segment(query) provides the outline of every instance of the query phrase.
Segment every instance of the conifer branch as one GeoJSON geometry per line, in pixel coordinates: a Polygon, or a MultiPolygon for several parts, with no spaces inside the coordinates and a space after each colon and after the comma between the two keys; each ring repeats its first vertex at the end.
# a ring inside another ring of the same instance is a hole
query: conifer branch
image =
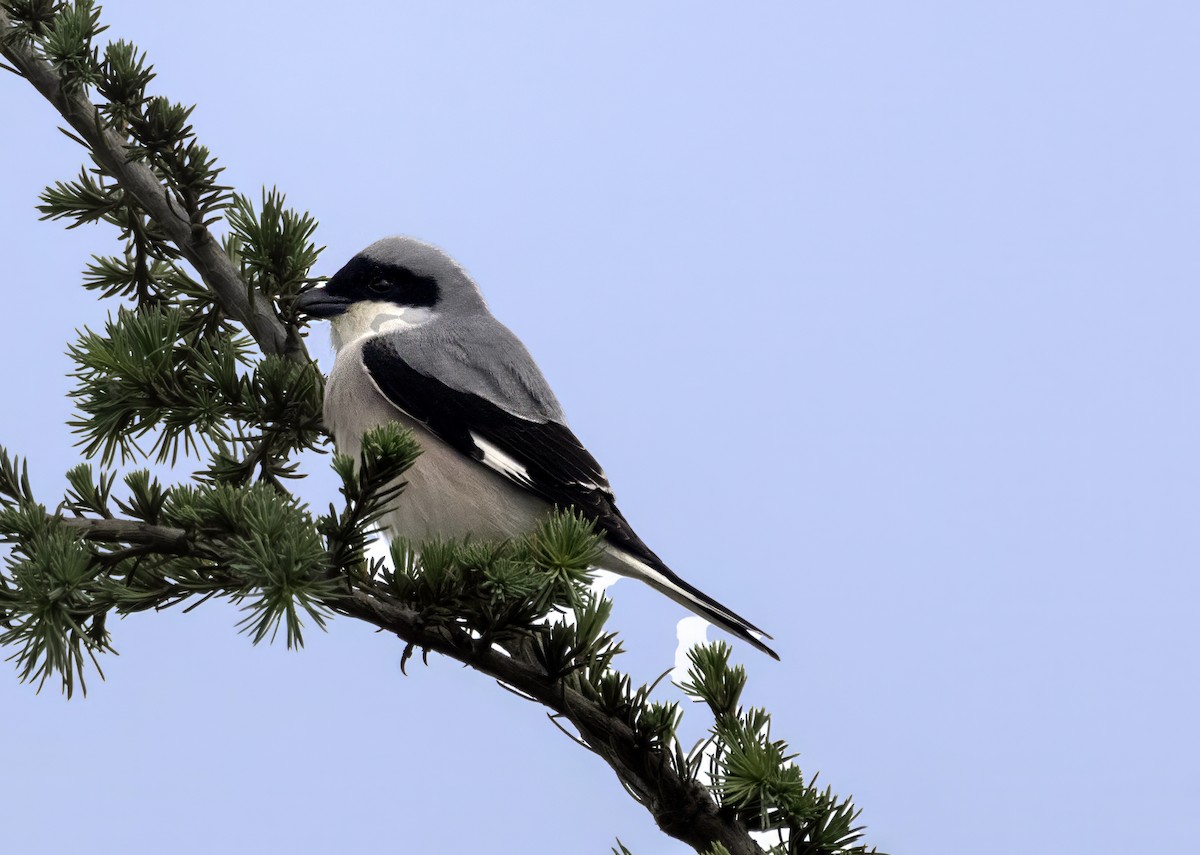
{"type": "Polygon", "coordinates": [[[80,88],[68,89],[57,71],[45,60],[39,57],[32,46],[15,35],[12,19],[0,5],[0,53],[50,102],[93,153],[96,160],[145,211],[199,273],[227,315],[243,324],[265,354],[285,356],[308,363],[308,356],[302,340],[289,332],[272,309],[270,300],[254,294],[222,247],[199,217],[191,218],[184,211],[184,205],[160,181],[145,163],[132,159],[129,144],[104,124],[97,109],[80,88]]]}
{"type": "Polygon", "coordinates": [[[621,781],[651,814],[662,831],[704,853],[719,843],[732,855],[760,855],[763,851],[740,824],[721,812],[705,788],[699,782],[681,777],[663,752],[648,751],[636,733],[624,721],[603,711],[598,704],[516,652],[509,656],[487,645],[481,645],[464,632],[427,629],[416,611],[378,595],[356,590],[338,610],[381,628],[418,647],[442,653],[498,680],[502,684],[544,705],[574,725],[583,743],[611,767],[621,781]]]}
{"type": "MultiPolygon", "coordinates": [[[[703,852],[720,842],[731,855],[761,855],[762,851],[740,823],[721,813],[706,789],[698,781],[681,776],[665,753],[650,749],[627,723],[611,715],[560,676],[551,674],[530,655],[527,645],[512,644],[503,652],[457,628],[427,621],[418,610],[387,595],[374,584],[366,583],[329,603],[336,611],[383,629],[416,648],[441,653],[491,677],[520,694],[543,705],[574,726],[583,744],[607,763],[665,833],[703,852]]],[[[86,540],[106,544],[138,544],[164,556],[193,556],[198,555],[186,530],[122,519],[79,519],[65,519],[61,523],[81,533],[86,540]]]]}
{"type": "Polygon", "coordinates": [[[85,540],[106,544],[132,544],[149,547],[157,554],[181,556],[192,554],[192,541],[185,530],[146,523],[136,520],[80,518],[64,518],[61,524],[67,528],[79,532],[85,540]]]}
{"type": "Polygon", "coordinates": [[[866,855],[857,807],[803,776],[783,740],[772,739],[767,711],[740,704],[746,676],[722,643],[693,648],[684,694],[706,705],[714,720],[708,739],[686,754],[678,742],[679,704],[651,700],[656,684],[639,686],[611,666],[622,644],[605,626],[613,604],[587,589],[600,544],[590,523],[573,511],[554,514],[525,537],[499,542],[391,542],[391,563],[370,556],[371,529],[401,495],[404,473],[421,451],[414,437],[394,424],[366,433],[358,460],[334,455],[344,503],[316,516],[284,487],[284,480],[305,477],[293,455],[321,444],[322,377],[307,356],[294,304],[317,257],[315,218],[286,209],[282,193],[264,190],[260,207],[215,182],[220,169],[187,124],[192,109],[145,93],[154,72],[136,46],[117,40],[100,52],[91,43],[102,29],[93,0],[0,0],[0,53],[56,107],[97,166],[42,193],[44,217],[118,225],[125,248],[121,255],[97,256],[84,273],[83,287],[127,301],[100,331],[85,330],[69,352],[76,364],[76,417],[71,424],[102,471],[84,461],[67,472],[69,488],[53,514],[35,499],[24,463],[0,447],[0,542],[8,545],[0,569],[0,646],[13,647],[20,678],[41,684],[57,674],[68,696],[110,646],[107,617],[222,597],[243,607],[241,626],[257,643],[285,629],[288,646],[300,646],[304,620],[322,627],[333,613],[365,621],[404,640],[401,669],[415,650],[439,652],[495,679],[506,689],[548,708],[553,723],[604,760],[664,832],[708,855],[762,855],[750,831],[779,833],[770,855],[866,855]],[[171,462],[181,453],[207,459],[189,483],[165,487],[145,468],[125,474],[126,496],[116,496],[112,459],[171,462]],[[242,322],[265,355],[257,359],[229,320],[242,322]],[[220,215],[230,227],[221,244],[207,228],[220,215]],[[182,256],[201,274],[202,285],[177,263],[182,256]],[[556,612],[573,612],[574,621],[546,622],[556,612]]]}

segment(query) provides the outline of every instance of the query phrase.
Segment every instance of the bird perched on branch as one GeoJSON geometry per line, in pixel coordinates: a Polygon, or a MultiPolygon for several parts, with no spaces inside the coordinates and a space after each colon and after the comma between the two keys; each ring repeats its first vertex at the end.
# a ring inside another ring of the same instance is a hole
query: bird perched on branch
{"type": "Polygon", "coordinates": [[[325,284],[299,296],[297,307],[312,317],[329,318],[336,358],[325,393],[324,418],[340,453],[357,457],[365,431],[394,421],[412,430],[423,452],[406,474],[407,487],[383,522],[390,533],[412,538],[505,538],[528,534],[553,506],[574,508],[593,523],[604,542],[599,567],[641,580],[692,611],[770,655],[779,658],[761,639],[770,636],[679,577],[640,539],[618,509],[604,471],[568,427],[560,405],[525,347],[508,328],[492,316],[477,285],[458,264],[436,247],[406,236],[380,239],[354,257],[325,284]]]}

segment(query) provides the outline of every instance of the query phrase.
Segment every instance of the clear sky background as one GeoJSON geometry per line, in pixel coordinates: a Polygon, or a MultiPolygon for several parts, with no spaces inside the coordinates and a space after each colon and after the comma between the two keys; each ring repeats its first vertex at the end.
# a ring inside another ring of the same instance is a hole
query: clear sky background
{"type": "MultiPolygon", "coordinates": [[[[895,854],[1180,851],[1194,839],[1200,784],[1196,730],[1200,399],[1197,394],[1200,6],[1192,2],[381,3],[211,2],[181,5],[113,0],[104,9],[111,36],[135,39],[158,66],[154,91],[198,105],[193,124],[244,193],[275,183],[321,220],[322,276],[379,236],[406,232],[443,245],[474,273],[497,315],[523,337],[560,396],[577,432],[607,468],[627,517],[676,570],[775,634],[782,664],[737,646],[752,675],[745,700],[769,707],[805,771],[859,802],[872,844],[895,854]]],[[[195,612],[137,616],[111,626],[118,649],[86,698],[68,701],[0,676],[4,850],[25,853],[607,852],[618,834],[637,855],[679,853],[598,759],[573,746],[532,706],[443,658],[400,676],[401,643],[342,618],[299,653],[248,643],[230,607],[209,604],[195,612]]],[[[66,341],[108,312],[77,286],[88,253],[114,250],[113,230],[37,222],[37,191],[77,172],[83,152],[55,130],[57,116],[26,82],[0,76],[4,281],[0,442],[30,457],[36,487],[53,504],[77,455],[68,429],[66,341]]],[[[678,607],[634,582],[619,583],[613,623],[629,640],[623,667],[646,681],[672,665],[678,607]]],[[[321,508],[334,493],[320,458],[304,495],[321,508]]],[[[329,368],[328,338],[318,329],[309,344],[329,368]]]]}

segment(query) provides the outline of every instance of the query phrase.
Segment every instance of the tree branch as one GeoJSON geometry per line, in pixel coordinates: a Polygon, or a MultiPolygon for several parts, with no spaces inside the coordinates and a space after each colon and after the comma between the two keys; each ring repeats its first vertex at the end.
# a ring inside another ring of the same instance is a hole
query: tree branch
{"type": "MultiPolygon", "coordinates": [[[[232,242],[229,254],[206,226],[227,198],[212,158],[186,123],[191,108],[144,96],[151,72],[132,45],[112,42],[101,60],[91,42],[100,29],[92,3],[32,5],[18,33],[9,4],[0,4],[0,54],[51,103],[70,126],[63,131],[89,149],[98,168],[44,193],[43,213],[84,222],[107,218],[123,228],[127,261],[99,259],[85,285],[159,311],[136,313],[72,350],[83,381],[98,391],[77,394],[94,450],[125,443],[125,424],[158,425],[166,443],[193,442],[189,427],[248,444],[246,460],[219,441],[198,487],[170,495],[146,474],[126,479],[134,497],[124,511],[148,519],[171,519],[184,529],[109,517],[108,498],[115,476],[109,471],[93,486],[90,470],[73,470],[73,490],[60,507],[105,518],[51,516],[45,528],[23,472],[0,448],[6,530],[19,558],[0,579],[0,644],[17,644],[22,680],[61,674],[68,696],[87,655],[108,649],[106,617],[218,596],[242,602],[251,614],[241,624],[258,642],[286,623],[289,645],[301,643],[302,619],[323,623],[332,612],[369,623],[406,641],[401,668],[416,647],[441,653],[497,680],[501,686],[549,709],[554,723],[605,761],[665,833],[702,852],[763,855],[746,827],[788,828],[792,847],[836,854],[859,837],[853,806],[805,784],[781,740],[769,741],[768,714],[738,706],[745,670],[728,666],[728,646],[694,649],[690,696],[706,701],[717,720],[709,743],[720,760],[712,790],[694,779],[696,759],[685,756],[676,739],[679,705],[649,701],[653,686],[633,689],[628,677],[608,669],[621,644],[603,629],[612,603],[579,599],[588,554],[550,563],[555,572],[541,576],[543,561],[523,552],[467,560],[425,545],[403,573],[362,574],[364,527],[383,513],[391,485],[420,449],[394,425],[356,470],[345,457],[334,460],[348,505],[315,519],[284,490],[279,478],[295,474],[288,455],[314,444],[321,385],[303,373],[314,368],[282,296],[283,316],[271,296],[297,293],[319,252],[311,241],[315,220],[284,209],[279,192],[264,193],[261,217],[241,195],[223,210],[232,242]],[[141,395],[158,373],[109,370],[105,347],[142,363],[151,349],[178,347],[179,329],[164,322],[176,306],[190,307],[205,327],[173,353],[176,373],[215,386],[200,406],[141,395]],[[198,273],[219,311],[206,298],[195,312],[195,286],[151,279],[146,261],[183,257],[198,273]],[[266,355],[285,356],[293,367],[264,359],[241,387],[241,345],[230,341],[226,317],[243,325],[266,355]],[[554,604],[576,603],[577,624],[546,628],[538,620],[554,604]],[[138,392],[123,398],[111,392],[118,381],[138,392]],[[105,395],[117,405],[93,405],[105,395]],[[112,101],[92,104],[97,92],[112,101]]],[[[527,542],[502,546],[537,551],[535,540],[562,541],[552,550],[566,554],[595,535],[579,518],[559,538],[540,531],[527,542]]]]}
{"type": "Polygon", "coordinates": [[[587,747],[605,761],[654,818],[662,831],[700,851],[707,851],[718,841],[733,855],[760,855],[763,851],[740,825],[723,815],[700,783],[680,777],[663,751],[650,752],[640,745],[635,734],[624,722],[602,711],[596,704],[576,690],[555,679],[517,654],[508,656],[492,647],[479,645],[465,633],[429,632],[416,611],[373,592],[355,591],[339,608],[347,615],[359,618],[418,646],[444,654],[490,676],[555,711],[575,726],[587,747]]]}
{"type": "MultiPolygon", "coordinates": [[[[662,831],[699,851],[707,851],[717,841],[733,855],[762,855],[762,849],[735,820],[722,814],[701,783],[681,777],[664,750],[649,750],[626,723],[602,710],[597,704],[559,678],[555,678],[516,649],[504,653],[460,630],[427,625],[418,611],[387,596],[369,581],[329,605],[345,615],[363,620],[415,646],[441,653],[493,678],[545,706],[573,724],[586,746],[603,759],[650,813],[662,831]]],[[[154,551],[173,556],[192,554],[193,544],[186,531],[129,520],[64,519],[62,524],[80,531],[86,540],[104,543],[130,543],[152,547],[154,551]]]]}
{"type": "Polygon", "coordinates": [[[194,222],[182,213],[183,203],[176,201],[147,165],[129,159],[126,141],[102,124],[95,107],[82,92],[71,93],[64,88],[58,74],[50,64],[36,55],[31,46],[12,37],[12,20],[0,6],[0,52],[57,110],[94,153],[97,160],[157,224],[198,272],[227,315],[243,324],[265,354],[284,355],[307,363],[309,359],[299,336],[289,336],[284,325],[275,314],[267,297],[254,294],[220,244],[202,223],[194,222]]]}
{"type": "Polygon", "coordinates": [[[186,531],[132,520],[81,518],[63,518],[61,522],[65,527],[78,531],[89,541],[108,544],[127,543],[153,547],[155,552],[171,555],[189,555],[192,551],[192,542],[186,531]]]}

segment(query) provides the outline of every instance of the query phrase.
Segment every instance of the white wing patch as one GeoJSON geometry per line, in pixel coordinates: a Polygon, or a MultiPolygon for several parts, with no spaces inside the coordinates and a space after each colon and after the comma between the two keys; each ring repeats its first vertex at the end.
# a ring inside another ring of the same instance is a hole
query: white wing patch
{"type": "Polygon", "coordinates": [[[475,445],[479,448],[483,455],[483,464],[518,483],[528,486],[532,486],[533,482],[528,473],[527,469],[518,461],[473,431],[469,433],[475,445]]]}

